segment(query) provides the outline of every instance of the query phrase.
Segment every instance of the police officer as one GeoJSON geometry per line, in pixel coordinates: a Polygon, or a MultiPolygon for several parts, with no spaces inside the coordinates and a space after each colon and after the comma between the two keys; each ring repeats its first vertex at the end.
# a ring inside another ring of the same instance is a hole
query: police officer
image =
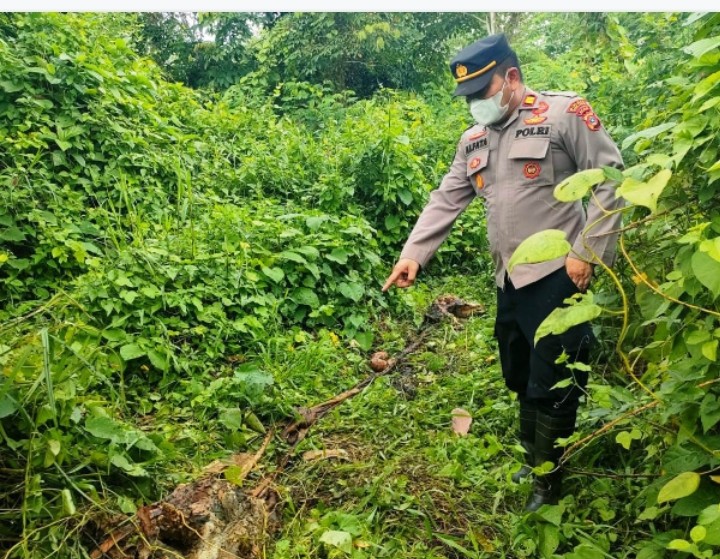
{"type": "Polygon", "coordinates": [[[498,342],[502,372],[508,388],[517,393],[519,404],[519,438],[528,463],[512,476],[515,482],[532,473],[530,466],[552,461],[556,468],[547,475],[537,476],[525,510],[534,511],[544,504],[556,504],[560,496],[562,476],[559,460],[563,449],[556,446],[557,439],[570,436],[574,431],[580,396],[587,381],[587,373],[555,362],[565,352],[569,362],[586,361],[594,338],[588,323],[574,327],[562,335],[545,337],[534,345],[535,330],[548,314],[570,296],[588,289],[596,262],[613,265],[620,215],[611,211],[622,207],[610,182],[595,186],[586,210],[581,202],[561,203],[553,195],[554,186],[580,170],[609,166],[623,168],[622,156],[589,104],[572,92],[535,92],[524,85],[519,61],[503,34],[489,36],[464,48],[449,64],[457,85],[454,95],[465,96],[476,124],[462,134],[451,167],[420,216],[382,290],[410,287],[449,233],[455,220],[477,195],[482,197],[486,210],[487,234],[496,272],[497,312],[494,332],[498,342]],[[568,255],[544,263],[518,265],[508,272],[507,263],[519,244],[532,234],[550,228],[564,231],[572,247],[568,255]],[[572,383],[559,383],[571,377],[572,383]]]}

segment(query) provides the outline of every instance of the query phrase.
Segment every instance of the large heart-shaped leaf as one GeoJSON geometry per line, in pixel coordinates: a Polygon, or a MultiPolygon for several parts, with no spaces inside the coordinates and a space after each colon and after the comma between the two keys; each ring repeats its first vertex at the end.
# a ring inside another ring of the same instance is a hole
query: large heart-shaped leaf
{"type": "Polygon", "coordinates": [[[350,554],[352,551],[352,535],[346,531],[332,530],[328,530],[323,533],[320,538],[320,542],[337,548],[345,553],[350,554]]]}
{"type": "Polygon", "coordinates": [[[571,248],[570,244],[566,239],[566,235],[564,231],[553,229],[548,229],[534,234],[523,241],[514,252],[508,263],[508,271],[511,272],[518,264],[536,263],[548,261],[563,256],[567,255],[571,248]]]}
{"type": "Polygon", "coordinates": [[[581,199],[586,195],[592,186],[604,182],[606,178],[605,172],[601,169],[587,169],[577,173],[560,182],[554,189],[554,195],[557,200],[564,202],[569,202],[581,199]]]}
{"type": "Polygon", "coordinates": [[[600,315],[602,311],[601,307],[593,303],[589,304],[578,304],[573,306],[554,309],[545,319],[536,330],[535,339],[536,345],[538,340],[548,335],[558,335],[565,332],[574,326],[578,325],[593,319],[600,315]]]}
{"type": "Polygon", "coordinates": [[[698,280],[707,288],[712,292],[716,299],[720,293],[720,262],[714,258],[708,253],[698,249],[693,255],[691,259],[692,270],[698,280]]]}
{"type": "Polygon", "coordinates": [[[657,502],[661,503],[679,499],[690,495],[698,489],[700,482],[700,476],[698,473],[689,471],[681,473],[665,484],[661,489],[657,498],[657,502]]]}
{"type": "Polygon", "coordinates": [[[671,171],[667,169],[663,169],[646,182],[639,181],[631,177],[627,178],[616,191],[616,197],[623,197],[632,204],[639,205],[649,208],[654,213],[657,209],[657,201],[660,195],[667,185],[672,175],[671,171]]]}

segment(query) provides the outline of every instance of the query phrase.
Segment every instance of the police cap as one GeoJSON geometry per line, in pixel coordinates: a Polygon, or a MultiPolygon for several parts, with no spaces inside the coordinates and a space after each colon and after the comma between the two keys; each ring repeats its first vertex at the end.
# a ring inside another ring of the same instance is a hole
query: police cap
{"type": "Polygon", "coordinates": [[[484,38],[464,48],[450,61],[450,69],[457,84],[454,95],[459,96],[467,96],[480,91],[488,85],[494,73],[494,68],[515,52],[510,47],[504,34],[496,34],[484,38]]]}

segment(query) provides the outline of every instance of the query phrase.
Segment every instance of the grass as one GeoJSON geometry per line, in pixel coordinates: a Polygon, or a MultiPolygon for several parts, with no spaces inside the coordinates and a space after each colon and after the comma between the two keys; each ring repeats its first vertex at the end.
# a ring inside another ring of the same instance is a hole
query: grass
{"type": "MultiPolygon", "coordinates": [[[[456,324],[446,320],[434,330],[429,340],[390,376],[380,378],[364,392],[335,409],[315,427],[297,449],[297,456],[309,449],[341,449],[347,452],[347,461],[331,458],[303,463],[300,459],[281,481],[281,493],[284,499],[285,524],[272,556],[278,559],[347,556],[339,547],[320,541],[330,532],[348,532],[353,540],[352,556],[424,558],[445,557],[501,557],[496,550],[507,547],[512,511],[521,509],[528,487],[508,483],[509,475],[519,465],[513,448],[514,412],[512,397],[505,389],[495,355],[491,312],[456,324]],[[475,421],[467,437],[460,437],[451,431],[451,409],[460,406],[470,411],[475,421]]],[[[420,314],[437,295],[449,292],[491,307],[495,295],[493,286],[476,287],[462,277],[449,280],[436,279],[405,294],[420,314]]],[[[402,347],[402,339],[413,340],[414,324],[385,329],[375,348],[395,353],[402,347]]]]}
{"type": "MultiPolygon", "coordinates": [[[[438,296],[448,292],[487,306],[487,314],[456,323],[447,320],[435,328],[426,343],[392,374],[380,378],[359,395],[339,406],[314,426],[296,450],[295,459],[277,487],[283,501],[283,527],[267,556],[274,559],[402,557],[407,559],[555,557],[555,553],[568,552],[568,557],[586,558],[629,557],[631,549],[619,534],[630,532],[632,521],[621,517],[622,504],[609,501],[629,486],[626,482],[569,474],[562,504],[528,516],[521,513],[532,484],[512,484],[509,476],[521,465],[516,433],[516,402],[502,380],[493,337],[494,285],[479,285],[471,278],[457,276],[450,278],[432,278],[401,294],[415,308],[415,316],[400,323],[387,316],[374,349],[396,353],[413,337],[425,309],[438,296]],[[462,406],[474,417],[470,433],[462,438],[451,431],[451,409],[462,406]],[[304,462],[302,452],[316,449],[343,450],[345,459],[329,458],[304,462]]],[[[304,373],[292,367],[276,372],[279,385],[298,385],[297,399],[311,405],[348,387],[369,371],[363,357],[346,362],[346,357],[316,360],[318,367],[304,373]]],[[[580,429],[591,430],[595,405],[581,407],[580,429]]],[[[583,457],[601,461],[604,445],[615,443],[602,441],[583,457]]],[[[582,454],[569,465],[582,464],[582,454]]]]}
{"type": "MultiPolygon", "coordinates": [[[[633,531],[632,519],[622,518],[623,502],[613,502],[614,497],[632,494],[631,484],[601,477],[571,475],[562,504],[528,517],[521,513],[531,483],[513,484],[509,475],[519,467],[520,452],[515,438],[516,406],[501,377],[493,331],[495,289],[491,282],[480,283],[475,276],[421,280],[415,288],[398,293],[412,309],[404,314],[378,317],[374,350],[396,354],[416,338],[425,311],[439,295],[449,293],[485,305],[488,313],[460,321],[444,320],[392,374],[379,378],[355,398],[344,402],[313,426],[276,483],[282,506],[282,527],[265,556],[271,559],[392,557],[414,559],[448,558],[550,558],[567,551],[569,559],[628,558],[622,538],[633,531]],[[451,409],[460,406],[474,417],[470,433],[462,438],[451,431],[451,409]],[[338,449],[344,456],[307,461],[301,457],[306,450],[338,449]],[[585,544],[587,553],[573,555],[573,550],[585,544]]],[[[256,449],[263,436],[243,423],[241,428],[222,418],[229,408],[243,414],[252,409],[266,426],[284,423],[298,406],[313,406],[351,387],[370,373],[368,353],[325,329],[311,334],[299,330],[270,333],[251,351],[197,377],[177,378],[157,391],[146,392],[149,379],[139,378],[126,383],[128,403],[120,408],[125,420],[154,436],[163,449],[156,461],[146,464],[151,477],[111,476],[95,482],[107,506],[130,514],[136,506],[163,497],[179,483],[194,480],[208,463],[227,454],[256,449]],[[235,381],[238,365],[272,376],[274,384],[253,395],[246,394],[247,383],[235,381]],[[123,486],[143,499],[134,501],[122,494],[123,486]]],[[[591,469],[604,463],[616,469],[617,445],[611,439],[582,452],[576,462],[591,469]]],[[[247,484],[272,470],[275,458],[287,448],[276,440],[247,484]]],[[[66,517],[66,526],[57,526],[56,538],[65,539],[88,523],[88,509],[81,507],[84,518],[66,517]]],[[[603,419],[603,408],[595,403],[581,414],[581,430],[603,419]]],[[[25,557],[42,557],[43,542],[35,542],[25,557]]],[[[64,547],[68,557],[82,557],[81,551],[64,547]]],[[[607,388],[599,377],[598,386],[607,388]]]]}

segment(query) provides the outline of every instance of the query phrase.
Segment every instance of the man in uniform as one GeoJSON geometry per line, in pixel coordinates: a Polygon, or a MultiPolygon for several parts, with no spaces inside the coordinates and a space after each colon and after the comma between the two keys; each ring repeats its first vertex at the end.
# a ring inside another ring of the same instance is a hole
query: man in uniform
{"type": "MultiPolygon", "coordinates": [[[[525,510],[534,511],[544,504],[556,504],[560,496],[562,473],[558,463],[563,450],[556,446],[557,439],[570,436],[574,431],[580,395],[587,381],[587,374],[556,362],[564,351],[568,356],[567,362],[586,361],[594,338],[588,322],[559,335],[547,337],[534,344],[535,331],[548,314],[574,294],[587,290],[598,259],[610,267],[614,259],[620,215],[606,213],[622,206],[610,182],[595,187],[586,211],[581,202],[561,203],[553,197],[554,186],[580,170],[609,166],[623,168],[622,156],[588,103],[573,93],[533,91],[524,85],[519,62],[503,34],[485,37],[464,49],[449,64],[457,85],[454,94],[465,96],[476,123],[462,134],[450,169],[437,190],[433,191],[384,286],[409,287],[449,233],[455,220],[476,196],[484,198],[489,244],[496,269],[497,311],[495,330],[503,375],[508,388],[517,393],[519,404],[519,435],[529,466],[552,462],[556,469],[536,479],[525,510]],[[530,235],[546,229],[564,230],[572,247],[569,255],[542,263],[517,265],[510,274],[506,267],[517,246],[530,235]],[[574,381],[568,386],[552,388],[568,377],[574,381]]],[[[515,482],[532,473],[528,465],[512,476],[515,482]]]]}

